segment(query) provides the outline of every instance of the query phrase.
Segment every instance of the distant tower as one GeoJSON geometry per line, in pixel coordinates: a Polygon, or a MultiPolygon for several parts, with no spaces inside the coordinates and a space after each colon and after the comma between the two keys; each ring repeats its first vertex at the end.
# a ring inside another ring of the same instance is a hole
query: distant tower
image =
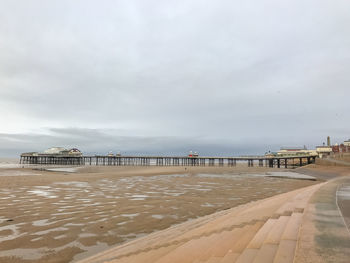
{"type": "Polygon", "coordinates": [[[330,137],[329,135],[327,138],[327,146],[331,146],[330,137]]]}

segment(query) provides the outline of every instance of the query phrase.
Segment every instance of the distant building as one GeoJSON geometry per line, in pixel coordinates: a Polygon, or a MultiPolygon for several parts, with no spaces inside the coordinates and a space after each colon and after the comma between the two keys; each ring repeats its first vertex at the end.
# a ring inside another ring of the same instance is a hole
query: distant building
{"type": "Polygon", "coordinates": [[[331,155],[332,152],[333,154],[333,150],[332,146],[328,146],[322,145],[324,146],[316,146],[316,151],[320,158],[323,158],[331,155]]]}
{"type": "Polygon", "coordinates": [[[24,153],[27,155],[36,156],[50,155],[55,156],[74,156],[78,157],[82,156],[82,152],[79,149],[75,148],[67,149],[63,147],[52,147],[41,153],[37,152],[24,153]]]}
{"type": "Polygon", "coordinates": [[[188,157],[197,157],[200,155],[196,152],[193,153],[191,150],[188,155],[188,157]]]}
{"type": "Polygon", "coordinates": [[[305,155],[317,155],[316,150],[308,150],[305,146],[303,147],[283,147],[277,152],[277,156],[288,156],[305,155]]]}
{"type": "Polygon", "coordinates": [[[265,157],[273,157],[277,156],[277,153],[275,152],[266,152],[265,155],[265,157]]]}
{"type": "Polygon", "coordinates": [[[350,153],[350,139],[346,141],[343,141],[345,142],[341,145],[343,145],[342,150],[342,152],[350,153]]]}
{"type": "Polygon", "coordinates": [[[45,154],[68,154],[69,152],[70,151],[65,148],[61,147],[52,147],[48,149],[43,152],[45,154]]]}
{"type": "Polygon", "coordinates": [[[69,155],[80,156],[82,156],[82,152],[78,149],[77,148],[73,148],[69,150],[69,155]]]}

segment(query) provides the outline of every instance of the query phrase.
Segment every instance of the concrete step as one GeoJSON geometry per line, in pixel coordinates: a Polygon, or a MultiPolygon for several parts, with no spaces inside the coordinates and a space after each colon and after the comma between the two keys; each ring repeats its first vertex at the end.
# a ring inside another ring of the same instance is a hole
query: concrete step
{"type": "Polygon", "coordinates": [[[278,247],[278,245],[276,244],[268,244],[264,243],[262,247],[260,248],[253,261],[253,263],[273,263],[278,247]]]}
{"type": "MultiPolygon", "coordinates": [[[[292,213],[292,216],[281,216],[277,219],[269,219],[252,240],[247,247],[237,259],[235,263],[252,263],[250,262],[259,263],[272,262],[276,263],[293,262],[297,238],[302,217],[302,213],[292,213]]],[[[296,208],[303,208],[305,202],[300,202],[299,199],[309,195],[313,192],[308,190],[307,193],[303,193],[299,195],[291,201],[287,203],[278,210],[278,213],[283,213],[287,211],[292,211],[296,208]]]]}
{"type": "Polygon", "coordinates": [[[285,230],[285,228],[290,218],[289,216],[281,216],[277,219],[269,219],[261,228],[252,239],[245,249],[237,259],[234,263],[246,263],[259,262],[260,257],[263,257],[266,262],[270,262],[268,260],[272,258],[273,261],[276,252],[278,248],[278,245],[285,230]],[[275,246],[269,246],[273,244],[275,246]]]}
{"type": "Polygon", "coordinates": [[[257,222],[256,224],[249,226],[247,226],[247,229],[238,240],[235,244],[232,244],[231,249],[229,249],[227,253],[224,257],[222,261],[219,263],[226,262],[234,262],[240,257],[241,253],[245,250],[247,245],[251,242],[252,239],[261,228],[264,223],[262,222],[257,222]]]}
{"type": "Polygon", "coordinates": [[[272,228],[276,225],[277,221],[277,219],[268,219],[266,222],[260,229],[249,243],[247,246],[238,258],[237,257],[236,263],[250,263],[254,261],[255,257],[259,251],[270,232],[272,228]]]}
{"type": "Polygon", "coordinates": [[[236,243],[242,235],[247,229],[247,227],[241,227],[243,228],[238,228],[234,229],[231,231],[225,231],[221,233],[219,241],[217,243],[213,243],[211,248],[206,251],[201,255],[200,255],[199,259],[203,261],[208,259],[214,256],[220,257],[224,257],[229,249],[232,247],[232,244],[236,243]]]}
{"type": "Polygon", "coordinates": [[[237,242],[232,246],[232,250],[233,252],[241,254],[254,237],[261,227],[263,226],[264,222],[258,222],[253,225],[246,231],[243,234],[240,238],[238,242],[237,242]]]}
{"type": "Polygon", "coordinates": [[[288,240],[294,240],[296,241],[298,237],[299,229],[301,225],[303,213],[293,213],[290,218],[282,235],[282,241],[283,239],[288,240]]]}
{"type": "Polygon", "coordinates": [[[164,247],[157,249],[139,253],[134,255],[132,255],[118,259],[108,261],[104,261],[104,262],[115,263],[132,263],[130,262],[137,263],[152,263],[156,261],[159,258],[163,256],[171,251],[176,248],[176,244],[172,246],[164,247]]]}
{"type": "Polygon", "coordinates": [[[235,261],[239,256],[240,254],[239,253],[235,253],[235,252],[230,251],[221,259],[220,263],[231,263],[235,262],[235,261]]]}
{"type": "Polygon", "coordinates": [[[278,214],[282,214],[287,211],[293,211],[297,209],[304,209],[306,206],[310,197],[314,193],[318,186],[314,186],[316,187],[311,187],[300,193],[299,193],[293,198],[280,207],[276,212],[278,214]]]}
{"type": "Polygon", "coordinates": [[[179,246],[154,262],[152,263],[168,263],[172,262],[191,263],[195,260],[200,259],[200,256],[208,250],[215,244],[220,240],[220,233],[216,233],[209,236],[205,236],[195,239],[193,239],[179,246]]]}
{"type": "Polygon", "coordinates": [[[293,263],[295,254],[295,252],[297,241],[291,240],[282,240],[279,245],[273,262],[276,263],[293,263]]]}
{"type": "Polygon", "coordinates": [[[254,260],[251,262],[256,263],[271,263],[273,262],[281,240],[283,234],[290,218],[290,216],[280,216],[275,222],[271,228],[264,241],[263,244],[256,254],[254,260]]]}
{"type": "Polygon", "coordinates": [[[236,263],[249,263],[253,262],[254,259],[258,252],[260,248],[246,248],[240,255],[235,262],[236,263]]]}
{"type": "Polygon", "coordinates": [[[271,229],[274,225],[276,223],[277,219],[268,219],[266,222],[260,229],[256,234],[249,244],[248,244],[247,248],[254,248],[259,249],[262,245],[264,241],[269,233],[271,229]]]}
{"type": "Polygon", "coordinates": [[[204,263],[204,262],[207,263],[220,263],[220,262],[222,259],[222,257],[213,257],[209,259],[208,260],[203,262],[204,263]]]}
{"type": "Polygon", "coordinates": [[[293,213],[290,218],[288,222],[282,235],[280,243],[277,251],[276,254],[274,262],[277,263],[282,262],[291,263],[293,262],[295,253],[296,247],[299,231],[301,225],[303,213],[293,213]]]}
{"type": "Polygon", "coordinates": [[[290,218],[290,216],[280,216],[272,227],[265,240],[264,239],[264,244],[279,244],[280,241],[283,233],[290,218]]]}

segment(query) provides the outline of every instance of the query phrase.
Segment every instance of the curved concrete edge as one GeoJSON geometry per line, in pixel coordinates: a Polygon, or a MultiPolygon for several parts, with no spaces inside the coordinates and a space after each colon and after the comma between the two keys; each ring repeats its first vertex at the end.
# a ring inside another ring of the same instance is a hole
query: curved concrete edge
{"type": "Polygon", "coordinates": [[[350,177],[342,177],[331,180],[321,187],[312,197],[304,213],[301,228],[300,227],[298,242],[294,262],[297,263],[340,262],[350,262],[350,236],[343,217],[337,203],[337,197],[336,193],[339,186],[345,183],[350,184],[350,177]]]}

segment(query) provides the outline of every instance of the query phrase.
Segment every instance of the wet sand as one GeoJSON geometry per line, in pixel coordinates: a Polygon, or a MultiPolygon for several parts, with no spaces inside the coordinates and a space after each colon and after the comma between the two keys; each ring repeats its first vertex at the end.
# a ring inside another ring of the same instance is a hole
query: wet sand
{"type": "Polygon", "coordinates": [[[17,169],[0,169],[0,262],[66,262],[75,261],[117,245],[148,234],[186,221],[253,201],[314,184],[315,181],[255,176],[250,174],[263,174],[273,172],[281,172],[281,169],[253,168],[239,166],[235,168],[222,167],[86,167],[72,171],[44,171],[31,168],[17,169]]]}

